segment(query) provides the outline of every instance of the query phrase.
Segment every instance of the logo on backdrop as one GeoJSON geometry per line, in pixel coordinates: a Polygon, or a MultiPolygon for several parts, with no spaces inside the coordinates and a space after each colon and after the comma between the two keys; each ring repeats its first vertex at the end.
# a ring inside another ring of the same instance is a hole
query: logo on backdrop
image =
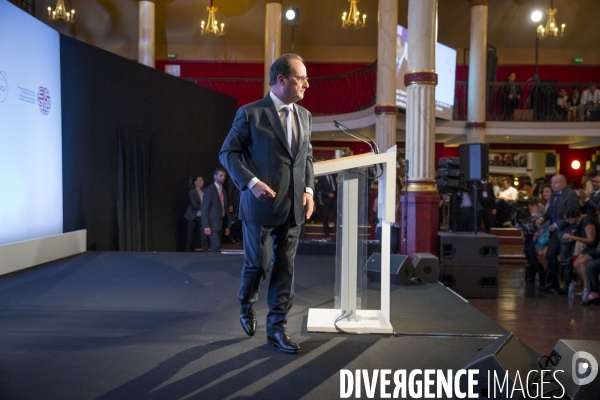
{"type": "Polygon", "coordinates": [[[7,76],[5,72],[4,71],[0,71],[0,103],[4,102],[6,100],[8,92],[8,87],[7,76]]]}
{"type": "Polygon", "coordinates": [[[40,110],[42,114],[47,115],[48,115],[51,107],[51,97],[48,89],[44,87],[39,87],[38,92],[38,105],[40,110]]]}
{"type": "Polygon", "coordinates": [[[572,360],[572,376],[573,380],[576,384],[581,386],[586,385],[592,382],[596,377],[598,373],[598,363],[594,356],[588,353],[583,351],[579,351],[574,354],[572,360]]]}

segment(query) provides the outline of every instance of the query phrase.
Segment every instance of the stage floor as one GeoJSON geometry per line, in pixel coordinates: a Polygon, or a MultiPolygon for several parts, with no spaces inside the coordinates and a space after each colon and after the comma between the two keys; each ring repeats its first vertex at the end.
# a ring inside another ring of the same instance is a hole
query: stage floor
{"type": "MultiPolygon", "coordinates": [[[[177,399],[181,398],[216,399],[251,397],[261,399],[331,399],[340,397],[340,369],[375,369],[460,369],[483,347],[507,331],[440,284],[392,286],[391,298],[392,326],[400,335],[357,335],[310,333],[306,331],[307,310],[312,307],[333,308],[334,256],[297,255],[295,303],[288,320],[288,334],[301,345],[302,352],[296,355],[286,354],[267,344],[264,322],[267,309],[265,297],[266,282],[261,288],[261,297],[256,307],[259,322],[257,335],[249,339],[240,328],[237,295],[242,262],[242,255],[195,253],[143,253],[89,252],[0,278],[0,399],[177,399]]],[[[379,308],[379,295],[376,284],[369,284],[368,308],[379,308]]]]}

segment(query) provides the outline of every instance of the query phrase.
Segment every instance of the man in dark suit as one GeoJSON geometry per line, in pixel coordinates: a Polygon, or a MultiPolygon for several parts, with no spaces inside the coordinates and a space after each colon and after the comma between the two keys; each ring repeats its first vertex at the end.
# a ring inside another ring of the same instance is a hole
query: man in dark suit
{"type": "Polygon", "coordinates": [[[225,236],[229,236],[230,221],[228,215],[228,211],[227,194],[223,186],[226,178],[226,171],[222,168],[217,168],[214,172],[214,184],[209,186],[204,192],[201,209],[203,230],[209,239],[211,252],[220,252],[221,238],[224,229],[225,236]]]}
{"type": "Polygon", "coordinates": [[[490,233],[491,228],[494,224],[494,222],[496,211],[496,204],[493,186],[492,183],[484,180],[483,179],[478,187],[478,197],[479,203],[481,207],[478,211],[478,226],[481,220],[484,226],[484,232],[490,233]]]}
{"type": "Polygon", "coordinates": [[[256,328],[256,318],[253,306],[257,300],[260,283],[265,280],[267,271],[272,268],[268,292],[269,313],[266,320],[267,342],[278,347],[284,352],[297,353],[300,347],[290,339],[286,332],[287,316],[293,303],[294,262],[301,224],[312,215],[313,207],[314,180],[312,148],[310,143],[311,125],[311,114],[304,108],[293,103],[302,99],[309,84],[302,58],[295,54],[284,54],[270,66],[269,81],[272,90],[265,98],[240,108],[220,152],[220,161],[227,169],[241,194],[238,216],[243,222],[244,251],[245,259],[238,298],[241,304],[240,321],[247,335],[254,336],[256,328]]]}
{"type": "Polygon", "coordinates": [[[321,196],[322,202],[321,210],[322,214],[323,231],[325,235],[329,235],[331,230],[328,223],[330,212],[335,226],[337,222],[337,198],[336,194],[337,190],[337,184],[336,175],[329,174],[317,177],[317,183],[316,187],[321,196]]]}
{"type": "Polygon", "coordinates": [[[514,111],[519,105],[521,93],[521,87],[515,83],[516,75],[515,71],[508,74],[508,82],[503,86],[502,91],[504,106],[504,112],[503,119],[508,120],[512,120],[513,118],[514,111]]]}
{"type": "Polygon", "coordinates": [[[201,217],[201,205],[204,192],[203,193],[204,179],[198,175],[191,179],[193,187],[188,193],[189,201],[189,205],[183,217],[188,221],[188,229],[186,241],[186,252],[190,252],[194,250],[193,240],[195,228],[198,225],[201,242],[201,251],[207,251],[207,238],[203,231],[201,217]]]}
{"type": "Polygon", "coordinates": [[[547,271],[546,285],[540,287],[540,290],[553,290],[557,291],[561,294],[566,294],[569,285],[572,279],[574,242],[563,239],[563,233],[570,233],[571,224],[563,217],[566,211],[575,208],[579,208],[579,199],[576,193],[567,185],[567,181],[563,175],[554,175],[551,180],[551,185],[553,192],[548,209],[544,215],[537,220],[539,228],[545,221],[550,220],[550,233],[546,257],[548,266],[547,271]],[[559,254],[561,259],[561,264],[563,268],[563,277],[566,285],[563,289],[559,290],[558,276],[559,271],[558,260],[559,254]]]}

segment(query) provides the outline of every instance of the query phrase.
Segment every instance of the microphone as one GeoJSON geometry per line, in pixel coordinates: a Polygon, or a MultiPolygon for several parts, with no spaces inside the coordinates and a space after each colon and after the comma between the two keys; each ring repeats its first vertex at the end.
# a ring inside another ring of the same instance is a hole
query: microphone
{"type": "Polygon", "coordinates": [[[336,120],[333,120],[334,124],[337,128],[341,130],[348,135],[353,137],[367,144],[370,148],[372,153],[379,154],[378,150],[377,148],[377,153],[370,142],[369,143],[370,140],[369,138],[353,130],[353,132],[368,139],[369,141],[367,141],[347,131],[350,129],[346,127],[336,120]]]}
{"type": "Polygon", "coordinates": [[[334,120],[334,125],[339,129],[340,129],[349,135],[354,137],[368,144],[371,149],[371,151],[375,153],[375,154],[379,154],[380,152],[376,143],[368,137],[367,136],[360,133],[347,127],[336,120],[334,120]],[[362,137],[367,139],[370,142],[367,142],[349,133],[347,130],[349,130],[358,135],[362,136],[362,137]],[[370,144],[372,143],[373,145],[370,144]]]}

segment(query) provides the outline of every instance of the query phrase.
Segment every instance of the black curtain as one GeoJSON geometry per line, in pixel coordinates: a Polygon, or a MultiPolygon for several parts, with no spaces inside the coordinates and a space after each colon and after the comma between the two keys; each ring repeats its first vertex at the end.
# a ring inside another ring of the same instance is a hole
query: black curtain
{"type": "Polygon", "coordinates": [[[151,140],[145,132],[137,130],[119,132],[118,139],[117,203],[117,213],[120,251],[146,251],[150,250],[149,190],[151,150],[151,140]]]}

